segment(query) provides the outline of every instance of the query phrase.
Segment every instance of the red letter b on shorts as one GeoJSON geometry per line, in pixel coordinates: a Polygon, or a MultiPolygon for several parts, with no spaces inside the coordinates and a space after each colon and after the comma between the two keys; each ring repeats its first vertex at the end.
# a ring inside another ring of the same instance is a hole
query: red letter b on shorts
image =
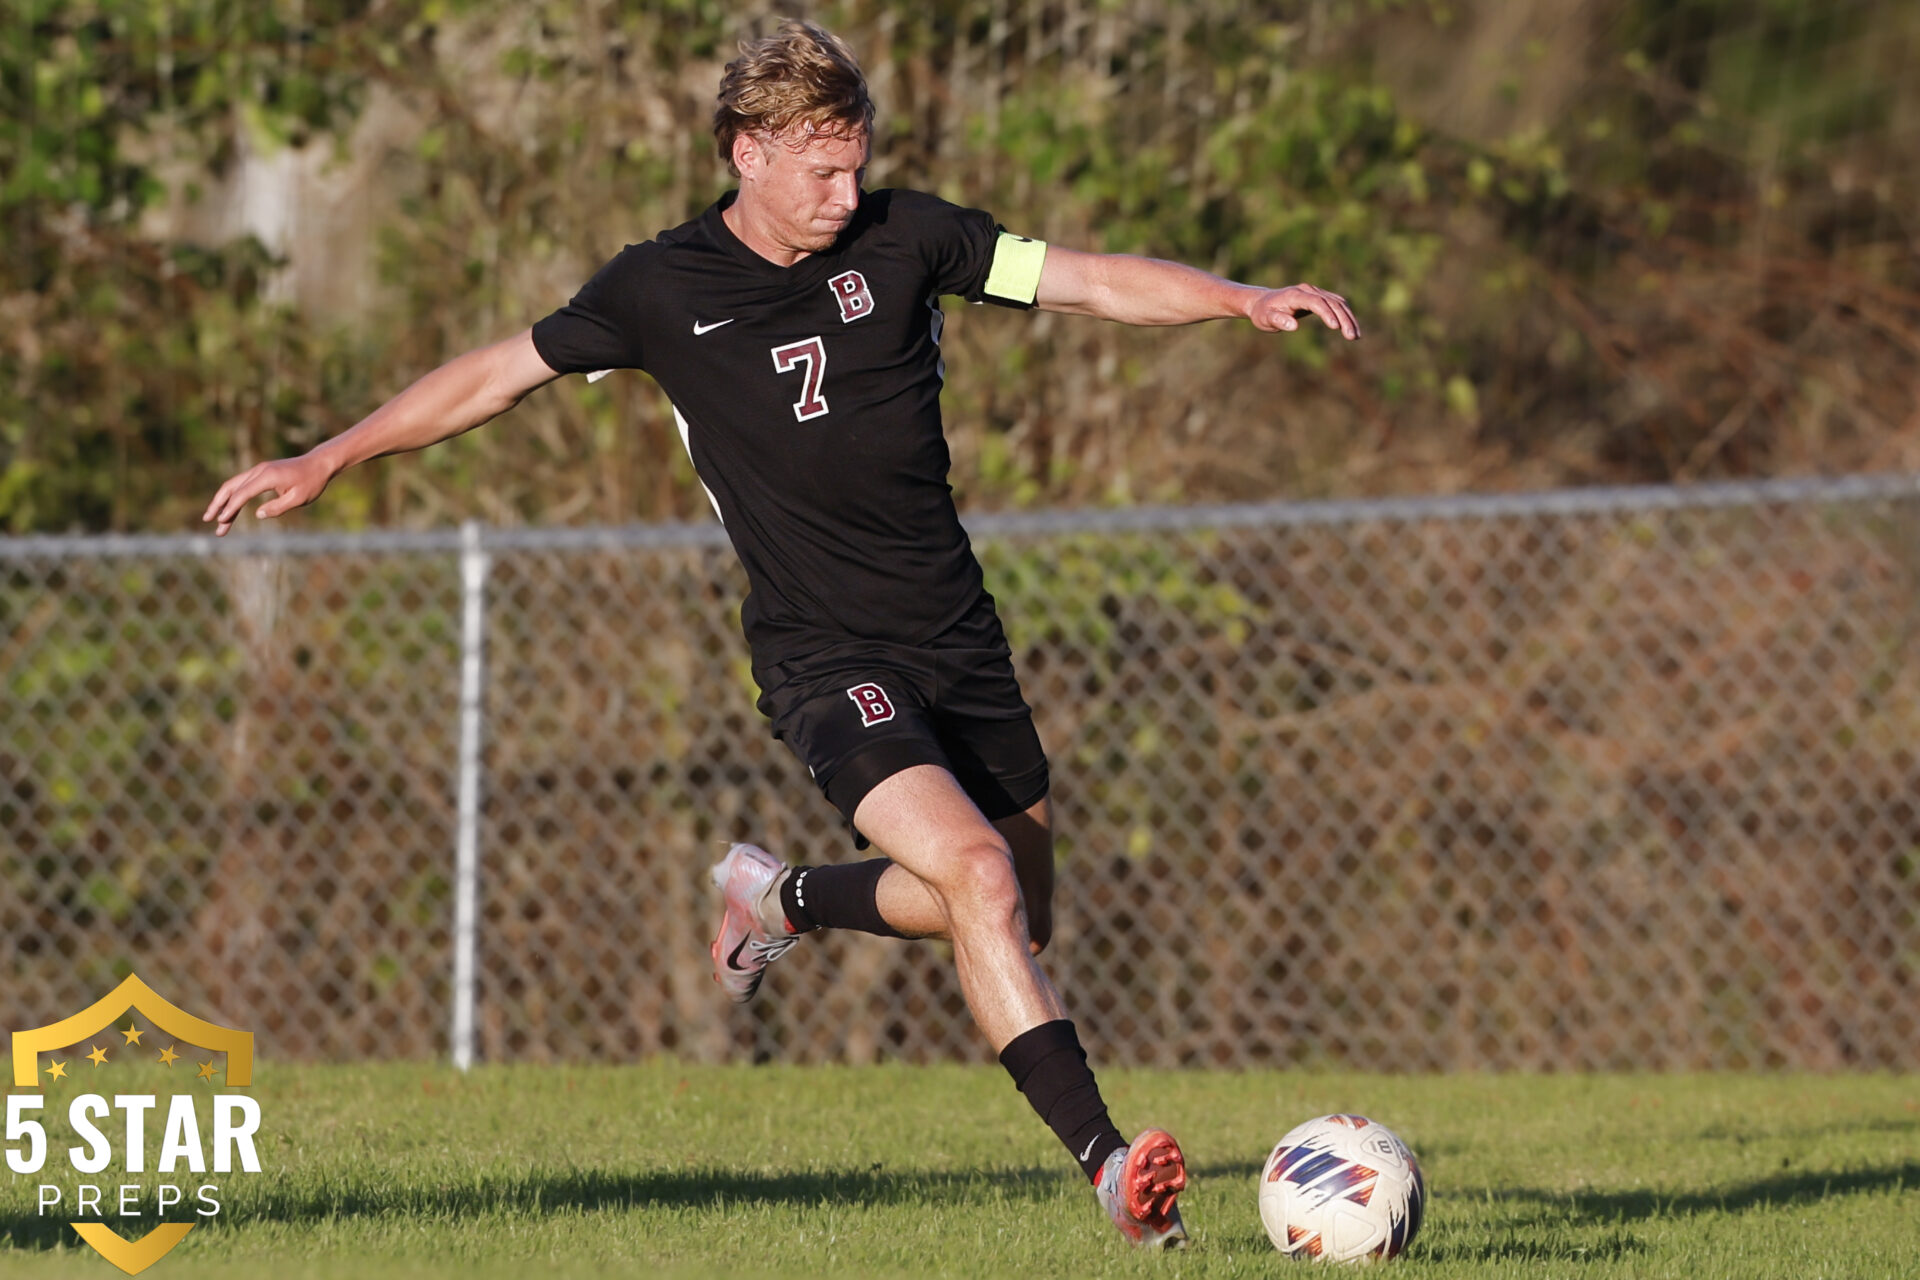
{"type": "Polygon", "coordinates": [[[895,714],[895,710],[885,691],[875,683],[864,683],[847,689],[846,694],[860,710],[863,727],[869,727],[891,720],[895,714]]]}

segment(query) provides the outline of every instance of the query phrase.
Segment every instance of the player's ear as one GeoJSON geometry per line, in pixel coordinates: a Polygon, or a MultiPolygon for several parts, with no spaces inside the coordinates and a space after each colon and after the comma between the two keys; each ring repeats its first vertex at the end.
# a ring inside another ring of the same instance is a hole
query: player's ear
{"type": "Polygon", "coordinates": [[[756,173],[764,161],[764,152],[758,139],[743,129],[733,140],[731,157],[736,171],[744,178],[751,173],[756,173]]]}

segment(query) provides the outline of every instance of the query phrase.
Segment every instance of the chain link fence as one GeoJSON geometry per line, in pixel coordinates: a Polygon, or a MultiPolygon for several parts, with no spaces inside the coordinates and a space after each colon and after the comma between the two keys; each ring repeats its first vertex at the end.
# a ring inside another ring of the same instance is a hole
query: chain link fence
{"type": "MultiPolygon", "coordinates": [[[[1206,1065],[1345,1064],[1402,1069],[1897,1068],[1920,1052],[1920,479],[1889,478],[1494,498],[1009,515],[970,521],[1055,766],[1060,882],[1050,966],[1097,1061],[1206,1065]]],[[[985,1059],[942,945],[819,935],[776,965],[759,1002],[735,1010],[708,980],[706,946],[717,905],[705,869],[736,838],[812,863],[855,857],[836,816],[757,715],[737,620],[741,575],[717,525],[576,531],[0,539],[0,1008],[15,1029],[64,1017],[131,970],[193,1008],[260,1033],[272,1057],[623,1061],[642,1055],[830,1061],[985,1059]]]]}

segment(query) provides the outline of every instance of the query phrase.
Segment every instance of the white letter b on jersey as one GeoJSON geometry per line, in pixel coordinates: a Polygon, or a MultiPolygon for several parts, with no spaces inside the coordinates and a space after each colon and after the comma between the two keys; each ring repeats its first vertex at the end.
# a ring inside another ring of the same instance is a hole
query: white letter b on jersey
{"type": "Polygon", "coordinates": [[[828,283],[834,293],[842,322],[847,323],[858,319],[872,312],[875,304],[867,284],[860,272],[850,270],[832,278],[828,283]]]}

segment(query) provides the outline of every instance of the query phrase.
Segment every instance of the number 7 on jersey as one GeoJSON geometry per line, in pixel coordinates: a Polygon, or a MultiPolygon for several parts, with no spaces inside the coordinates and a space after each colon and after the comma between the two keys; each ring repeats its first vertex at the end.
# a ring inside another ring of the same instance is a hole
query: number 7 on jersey
{"type": "Polygon", "coordinates": [[[785,374],[804,364],[802,397],[793,404],[796,419],[803,422],[829,413],[829,405],[822,392],[826,362],[823,338],[816,336],[773,348],[771,352],[776,373],[785,374]]]}

